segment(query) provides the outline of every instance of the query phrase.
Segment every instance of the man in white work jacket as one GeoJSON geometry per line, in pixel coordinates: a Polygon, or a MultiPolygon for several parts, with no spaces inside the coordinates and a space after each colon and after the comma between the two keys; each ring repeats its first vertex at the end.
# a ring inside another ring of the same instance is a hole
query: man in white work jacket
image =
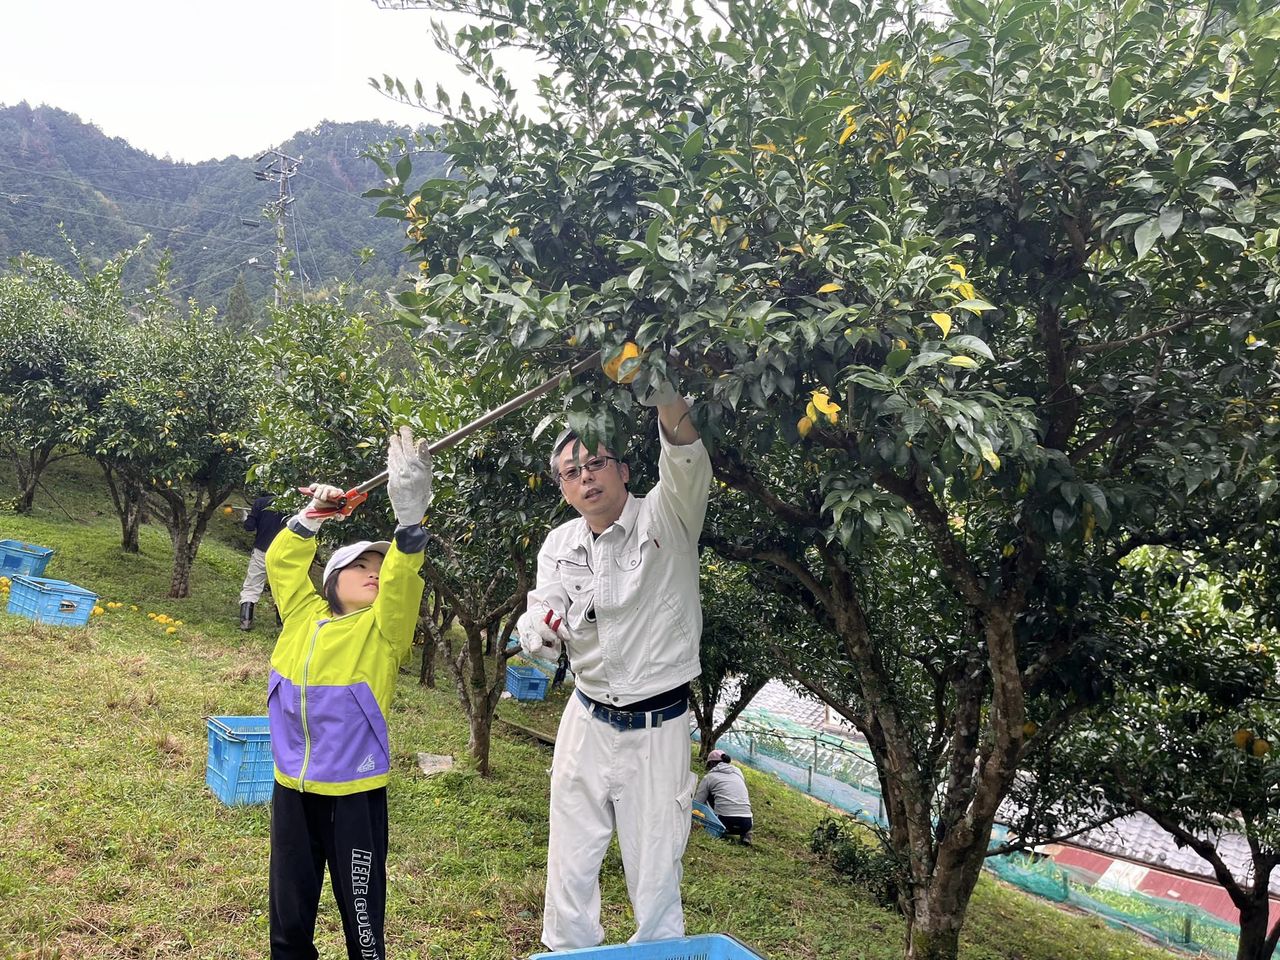
{"type": "Polygon", "coordinates": [[[612,835],[616,828],[637,929],[631,942],[681,937],[685,931],[681,896],[682,858],[689,836],[693,787],[687,707],[689,682],[700,674],[699,647],[702,619],[698,590],[698,545],[712,476],[708,455],[690,418],[688,404],[668,384],[640,401],[657,407],[661,447],[658,484],[642,499],[628,493],[629,466],[604,446],[590,452],[568,431],[558,438],[549,461],[564,498],[581,516],[552,530],[539,553],[537,583],[517,627],[523,648],[536,656],[553,657],[565,647],[576,678],[576,692],[567,705],[558,729],[552,770],[549,847],[542,942],[553,951],[601,944],[599,871],[612,835]]]}

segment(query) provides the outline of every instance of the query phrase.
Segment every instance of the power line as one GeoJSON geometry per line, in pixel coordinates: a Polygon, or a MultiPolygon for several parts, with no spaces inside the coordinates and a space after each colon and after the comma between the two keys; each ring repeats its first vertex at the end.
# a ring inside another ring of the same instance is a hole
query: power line
{"type": "Polygon", "coordinates": [[[33,195],[17,194],[0,194],[14,202],[34,205],[73,214],[77,216],[108,220],[150,230],[155,230],[181,234],[195,238],[215,240],[222,243],[247,245],[260,247],[262,242],[193,232],[183,227],[170,227],[136,221],[120,216],[93,213],[30,199],[33,195]]]}
{"type": "MultiPolygon", "coordinates": [[[[66,177],[0,162],[0,167],[27,174],[69,183],[84,187],[95,192],[102,193],[104,189],[86,180],[70,177],[66,177]]],[[[132,191],[121,187],[109,187],[113,192],[126,194],[137,198],[175,205],[190,207],[195,206],[189,202],[157,197],[132,191]]],[[[200,207],[199,209],[222,214],[229,217],[239,217],[239,214],[213,207],[200,207]]]]}
{"type": "Polygon", "coordinates": [[[335,191],[362,201],[367,199],[358,194],[354,193],[336,185],[312,175],[299,171],[297,175],[335,191]]]}
{"type": "Polygon", "coordinates": [[[303,241],[308,250],[308,253],[312,261],[316,282],[320,282],[321,278],[321,272],[317,261],[304,224],[299,214],[295,213],[295,249],[296,247],[296,238],[298,230],[301,229],[303,241]]]}
{"type": "Polygon", "coordinates": [[[200,278],[168,291],[170,295],[175,294],[204,282],[212,278],[243,267],[260,263],[258,257],[251,257],[231,266],[200,277],[200,278]]]}

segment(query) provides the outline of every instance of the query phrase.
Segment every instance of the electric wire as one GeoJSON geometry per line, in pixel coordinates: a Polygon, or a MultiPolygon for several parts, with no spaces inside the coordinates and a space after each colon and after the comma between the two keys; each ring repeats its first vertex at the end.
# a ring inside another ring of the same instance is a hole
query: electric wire
{"type": "Polygon", "coordinates": [[[16,197],[18,202],[74,214],[79,217],[109,220],[145,229],[175,233],[196,238],[213,240],[228,244],[237,244],[261,247],[262,242],[195,232],[181,227],[170,227],[133,220],[125,217],[94,213],[58,205],[27,198],[32,195],[14,194],[6,194],[11,200],[16,197]]]}
{"type": "Polygon", "coordinates": [[[108,189],[115,193],[125,194],[132,197],[178,206],[189,207],[221,214],[228,217],[237,218],[243,215],[215,207],[199,207],[191,202],[157,197],[140,193],[121,187],[102,187],[86,180],[54,174],[17,166],[0,161],[0,167],[22,173],[81,186],[105,196],[108,189]]]}
{"type": "Polygon", "coordinates": [[[251,257],[229,267],[204,275],[199,278],[167,291],[171,295],[176,294],[206,281],[212,278],[244,267],[259,261],[257,257],[251,257]]]}

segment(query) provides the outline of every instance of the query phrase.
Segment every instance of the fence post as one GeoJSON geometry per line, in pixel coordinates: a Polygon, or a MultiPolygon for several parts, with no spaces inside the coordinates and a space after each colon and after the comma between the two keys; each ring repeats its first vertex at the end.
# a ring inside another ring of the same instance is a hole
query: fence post
{"type": "Polygon", "coordinates": [[[1064,870],[1060,875],[1062,889],[1062,893],[1064,902],[1070,900],[1070,877],[1064,870]]]}
{"type": "Polygon", "coordinates": [[[1183,943],[1188,945],[1192,943],[1192,920],[1191,915],[1188,911],[1183,918],[1183,943]]]}
{"type": "Polygon", "coordinates": [[[813,741],[813,765],[816,770],[818,768],[819,760],[819,743],[818,738],[815,734],[813,741]]]}
{"type": "Polygon", "coordinates": [[[811,764],[808,768],[808,792],[812,795],[813,783],[813,777],[814,769],[811,764]]]}
{"type": "Polygon", "coordinates": [[[749,739],[749,755],[754,756],[755,754],[755,739],[753,734],[749,739]]]}

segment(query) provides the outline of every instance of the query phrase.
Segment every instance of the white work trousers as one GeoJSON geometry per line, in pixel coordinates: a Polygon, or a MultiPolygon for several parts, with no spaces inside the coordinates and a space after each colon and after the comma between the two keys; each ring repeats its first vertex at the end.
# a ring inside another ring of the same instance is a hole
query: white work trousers
{"type": "Polygon", "coordinates": [[[600,920],[600,867],[616,827],[627,886],[637,926],[630,942],[678,938],[685,933],[681,898],[682,860],[690,832],[692,794],[696,780],[690,769],[690,739],[687,713],[653,728],[621,731],[591,715],[577,696],[571,696],[562,717],[557,736],[552,769],[548,862],[542,942],[552,951],[600,945],[605,935],[600,920]]]}
{"type": "Polygon", "coordinates": [[[252,552],[247,571],[240,596],[240,603],[258,603],[267,581],[265,555],[265,551],[255,548],[252,552]]]}

